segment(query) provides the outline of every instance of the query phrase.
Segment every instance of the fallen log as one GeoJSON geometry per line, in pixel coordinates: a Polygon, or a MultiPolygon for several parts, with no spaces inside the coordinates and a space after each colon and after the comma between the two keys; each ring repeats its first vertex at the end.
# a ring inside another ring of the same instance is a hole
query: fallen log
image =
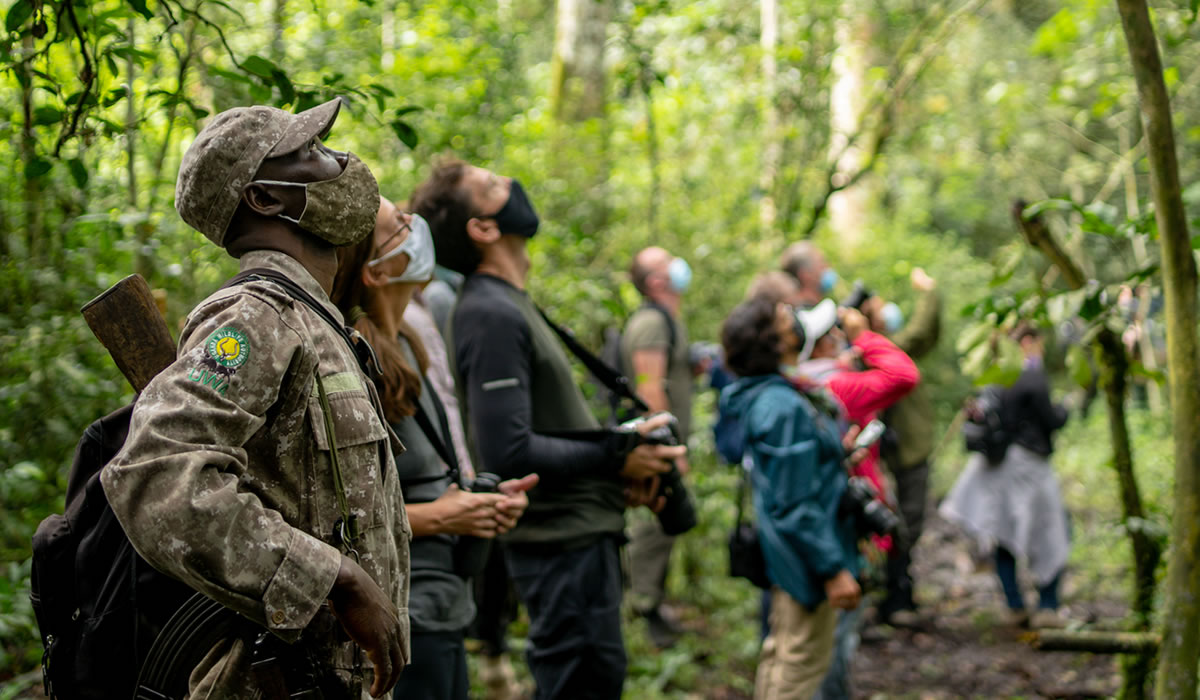
{"type": "Polygon", "coordinates": [[[1038,630],[1031,633],[1030,645],[1041,651],[1070,651],[1109,654],[1131,654],[1154,653],[1162,641],[1158,633],[1138,632],[1085,631],[1053,630],[1038,630]]]}

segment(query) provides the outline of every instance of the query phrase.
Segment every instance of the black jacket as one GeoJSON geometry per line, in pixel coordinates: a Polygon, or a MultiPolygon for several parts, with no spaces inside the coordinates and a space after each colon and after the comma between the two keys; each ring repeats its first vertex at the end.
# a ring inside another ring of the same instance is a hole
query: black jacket
{"type": "Polygon", "coordinates": [[[1049,456],[1053,450],[1052,433],[1064,425],[1067,419],[1067,411],[1063,406],[1052,403],[1049,390],[1049,380],[1042,366],[1025,367],[1018,379],[1002,396],[1002,420],[1013,432],[1013,442],[1040,455],[1049,456]]]}

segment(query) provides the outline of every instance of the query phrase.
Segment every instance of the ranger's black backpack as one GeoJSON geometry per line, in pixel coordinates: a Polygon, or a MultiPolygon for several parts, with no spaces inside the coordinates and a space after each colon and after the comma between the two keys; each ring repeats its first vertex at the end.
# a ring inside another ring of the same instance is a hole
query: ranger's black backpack
{"type": "Polygon", "coordinates": [[[169,618],[195,591],[154,569],[137,555],[112,511],[100,483],[100,470],[117,454],[126,439],[133,407],[132,403],[91,424],[80,439],[70,471],[65,512],[45,518],[34,533],[31,584],[31,598],[44,645],[43,670],[46,695],[55,699],[132,698],[140,668],[151,645],[169,618]]]}

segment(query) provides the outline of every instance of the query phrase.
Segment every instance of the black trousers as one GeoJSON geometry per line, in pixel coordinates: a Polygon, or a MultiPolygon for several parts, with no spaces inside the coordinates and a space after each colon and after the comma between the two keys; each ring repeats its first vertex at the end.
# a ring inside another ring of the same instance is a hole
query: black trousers
{"type": "Polygon", "coordinates": [[[622,588],[618,543],[615,537],[605,537],[591,545],[567,551],[549,551],[542,547],[511,545],[505,551],[510,574],[520,597],[530,616],[531,624],[526,659],[537,686],[533,700],[583,699],[618,700],[621,696],[627,661],[621,631],[620,611],[622,588]]]}
{"type": "Polygon", "coordinates": [[[910,571],[912,549],[923,531],[930,465],[926,461],[910,467],[897,469],[893,472],[896,482],[898,506],[905,525],[907,537],[893,538],[893,547],[889,554],[886,567],[887,585],[887,595],[879,607],[880,614],[886,617],[900,610],[914,610],[913,583],[910,571]]]}
{"type": "Polygon", "coordinates": [[[409,665],[405,667],[393,691],[393,700],[410,700],[417,698],[424,700],[467,700],[469,692],[469,682],[464,643],[464,634],[462,630],[454,632],[428,632],[412,631],[410,636],[411,656],[409,665]]]}

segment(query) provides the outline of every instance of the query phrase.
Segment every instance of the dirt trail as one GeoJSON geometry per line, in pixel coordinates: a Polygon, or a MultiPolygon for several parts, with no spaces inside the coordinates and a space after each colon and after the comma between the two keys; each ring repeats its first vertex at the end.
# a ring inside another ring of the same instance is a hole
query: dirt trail
{"type": "MultiPolygon", "coordinates": [[[[851,671],[856,698],[908,698],[926,700],[949,698],[1093,698],[1114,696],[1120,684],[1117,656],[1034,651],[1020,636],[1028,631],[1005,624],[1003,598],[993,570],[975,568],[966,540],[944,521],[933,515],[914,554],[914,575],[917,585],[916,596],[922,612],[922,623],[914,630],[870,625],[863,632],[863,641],[851,671]]],[[[1071,589],[1068,580],[1064,596],[1065,614],[1075,624],[1116,627],[1127,609],[1119,601],[1087,601],[1071,589]]],[[[1026,582],[1025,589],[1032,591],[1032,584],[1026,582]]]]}

